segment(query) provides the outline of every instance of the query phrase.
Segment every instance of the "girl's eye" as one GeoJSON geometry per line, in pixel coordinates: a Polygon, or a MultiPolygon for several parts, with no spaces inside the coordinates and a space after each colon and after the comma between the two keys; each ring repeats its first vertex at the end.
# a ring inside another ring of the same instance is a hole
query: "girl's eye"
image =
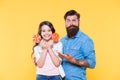
{"type": "Polygon", "coordinates": [[[51,32],[51,30],[48,30],[48,32],[51,32]]]}
{"type": "MultiPolygon", "coordinates": [[[[46,32],[46,30],[42,30],[42,32],[46,32]]],[[[51,32],[51,30],[47,30],[47,32],[51,32]]]]}
{"type": "Polygon", "coordinates": [[[45,32],[45,30],[42,30],[42,32],[45,32]]]}

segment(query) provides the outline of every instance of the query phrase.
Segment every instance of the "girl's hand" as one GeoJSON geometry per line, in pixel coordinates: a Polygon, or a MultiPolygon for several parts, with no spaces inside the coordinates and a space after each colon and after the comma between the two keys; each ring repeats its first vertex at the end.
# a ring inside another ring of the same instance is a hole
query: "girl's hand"
{"type": "Polygon", "coordinates": [[[40,43],[40,46],[44,49],[48,49],[47,44],[47,42],[46,41],[42,39],[40,43]]]}
{"type": "Polygon", "coordinates": [[[53,47],[53,40],[51,40],[47,42],[47,46],[49,50],[50,49],[53,47]]]}

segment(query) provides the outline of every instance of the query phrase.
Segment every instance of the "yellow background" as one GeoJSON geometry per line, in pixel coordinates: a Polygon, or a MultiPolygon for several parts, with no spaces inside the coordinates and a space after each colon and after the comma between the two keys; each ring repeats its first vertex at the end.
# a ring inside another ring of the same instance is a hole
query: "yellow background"
{"type": "Polygon", "coordinates": [[[74,9],[78,11],[81,15],[80,28],[94,40],[96,53],[96,58],[97,64],[95,69],[88,69],[87,72],[87,76],[89,80],[120,80],[120,46],[120,1],[118,0],[0,0],[0,80],[35,80],[35,67],[31,58],[32,47],[34,43],[33,44],[32,39],[33,35],[37,33],[38,26],[40,22],[44,20],[48,20],[52,22],[55,27],[56,31],[60,34],[60,37],[63,37],[66,33],[65,29],[63,16],[67,10],[74,9]]]}

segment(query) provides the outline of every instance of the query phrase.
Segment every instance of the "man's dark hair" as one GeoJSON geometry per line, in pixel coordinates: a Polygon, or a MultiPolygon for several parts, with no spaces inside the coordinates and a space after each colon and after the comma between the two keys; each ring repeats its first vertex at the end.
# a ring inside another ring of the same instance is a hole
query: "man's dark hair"
{"type": "Polygon", "coordinates": [[[69,10],[69,12],[68,10],[64,16],[64,18],[65,20],[67,16],[71,16],[76,15],[78,19],[80,19],[80,15],[77,11],[73,10],[69,10]]]}

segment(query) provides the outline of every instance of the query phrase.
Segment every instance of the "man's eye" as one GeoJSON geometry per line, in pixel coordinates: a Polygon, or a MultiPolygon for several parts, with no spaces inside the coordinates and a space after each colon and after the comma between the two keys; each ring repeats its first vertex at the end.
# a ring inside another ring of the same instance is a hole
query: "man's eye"
{"type": "Polygon", "coordinates": [[[66,20],[66,22],[70,22],[70,20],[66,20]]]}
{"type": "Polygon", "coordinates": [[[71,20],[73,21],[77,21],[77,19],[73,19],[75,20],[71,20]]]}

